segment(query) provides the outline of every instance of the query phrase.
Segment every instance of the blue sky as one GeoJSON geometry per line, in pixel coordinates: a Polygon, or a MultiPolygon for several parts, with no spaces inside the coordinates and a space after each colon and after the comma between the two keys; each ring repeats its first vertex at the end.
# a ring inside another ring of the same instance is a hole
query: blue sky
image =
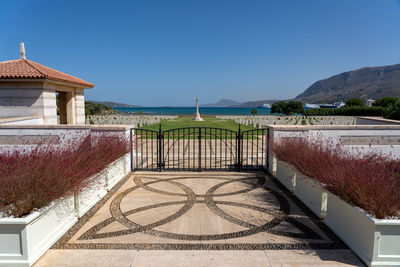
{"type": "Polygon", "coordinates": [[[400,2],[395,0],[354,0],[316,1],[280,0],[273,1],[243,0],[204,0],[82,1],[11,1],[0,0],[0,61],[19,58],[19,42],[25,42],[27,58],[94,83],[95,87],[85,92],[88,100],[106,100],[148,106],[173,105],[192,105],[197,94],[201,103],[212,103],[224,98],[240,101],[293,98],[316,81],[342,72],[367,66],[387,65],[400,63],[400,2]]]}

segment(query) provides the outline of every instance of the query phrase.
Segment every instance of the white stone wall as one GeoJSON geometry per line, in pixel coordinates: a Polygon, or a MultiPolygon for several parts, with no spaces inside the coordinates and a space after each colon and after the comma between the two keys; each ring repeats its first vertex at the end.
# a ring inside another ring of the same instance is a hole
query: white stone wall
{"type": "MultiPolygon", "coordinates": [[[[125,127],[89,126],[69,126],[65,125],[55,126],[37,125],[39,126],[15,125],[0,125],[0,153],[4,153],[15,150],[24,151],[28,151],[36,147],[38,143],[50,144],[60,149],[68,149],[73,144],[78,144],[90,135],[94,136],[96,135],[107,134],[125,137],[129,142],[130,138],[130,129],[125,127]]],[[[130,159],[126,158],[127,169],[130,169],[130,159]]]]}
{"type": "Polygon", "coordinates": [[[6,83],[2,82],[0,85],[0,118],[14,117],[37,116],[44,116],[43,112],[45,104],[44,102],[43,95],[42,83],[38,82],[21,83],[13,82],[6,83]]]}
{"type": "MultiPolygon", "coordinates": [[[[277,126],[273,127],[269,127],[271,139],[274,142],[287,138],[300,137],[310,140],[322,140],[324,145],[336,146],[336,144],[340,144],[342,148],[357,156],[367,155],[373,153],[382,153],[392,158],[400,158],[400,126],[377,126],[324,126],[317,127],[309,126],[300,127],[292,126],[283,127],[277,126]],[[344,138],[353,140],[351,142],[343,143],[344,138]]],[[[270,156],[270,164],[272,164],[272,159],[270,156]]]]}
{"type": "Polygon", "coordinates": [[[12,119],[8,119],[0,120],[0,125],[43,125],[44,123],[43,117],[41,116],[34,116],[30,117],[19,117],[12,119]]]}

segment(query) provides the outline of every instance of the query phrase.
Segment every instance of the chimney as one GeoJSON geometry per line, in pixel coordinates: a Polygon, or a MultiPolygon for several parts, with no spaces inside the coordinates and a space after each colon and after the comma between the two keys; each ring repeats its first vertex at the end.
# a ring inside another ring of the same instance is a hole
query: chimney
{"type": "Polygon", "coordinates": [[[25,53],[25,49],[24,44],[22,41],[20,44],[20,59],[26,59],[25,53]]]}

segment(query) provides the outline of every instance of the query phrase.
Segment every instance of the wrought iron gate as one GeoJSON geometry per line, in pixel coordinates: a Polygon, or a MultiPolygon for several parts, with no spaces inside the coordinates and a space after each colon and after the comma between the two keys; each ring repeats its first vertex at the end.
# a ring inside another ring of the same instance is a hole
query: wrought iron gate
{"type": "Polygon", "coordinates": [[[239,151],[240,149],[239,167],[241,169],[262,169],[266,167],[267,157],[267,142],[266,129],[255,129],[249,130],[241,132],[239,151]]]}
{"type": "Polygon", "coordinates": [[[245,131],[233,131],[228,129],[205,127],[191,127],[171,129],[162,131],[161,125],[159,131],[140,129],[132,129],[133,144],[132,155],[132,169],[143,170],[195,170],[199,171],[204,170],[234,170],[239,171],[245,169],[264,169],[267,161],[267,150],[266,129],[257,129],[245,131]]]}
{"type": "Polygon", "coordinates": [[[143,129],[132,129],[131,132],[132,140],[132,144],[131,157],[132,163],[131,165],[132,169],[149,170],[160,170],[162,167],[160,163],[160,148],[162,147],[160,143],[159,132],[151,130],[143,129]]]}

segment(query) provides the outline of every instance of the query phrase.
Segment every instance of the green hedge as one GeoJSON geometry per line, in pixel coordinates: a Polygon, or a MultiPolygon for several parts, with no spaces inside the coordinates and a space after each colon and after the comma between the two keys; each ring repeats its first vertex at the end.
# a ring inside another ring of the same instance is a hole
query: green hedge
{"type": "Polygon", "coordinates": [[[365,107],[356,106],[352,107],[345,107],[334,109],[325,108],[315,109],[311,109],[304,112],[305,115],[310,116],[383,116],[385,111],[386,110],[382,107],[365,107]]]}

